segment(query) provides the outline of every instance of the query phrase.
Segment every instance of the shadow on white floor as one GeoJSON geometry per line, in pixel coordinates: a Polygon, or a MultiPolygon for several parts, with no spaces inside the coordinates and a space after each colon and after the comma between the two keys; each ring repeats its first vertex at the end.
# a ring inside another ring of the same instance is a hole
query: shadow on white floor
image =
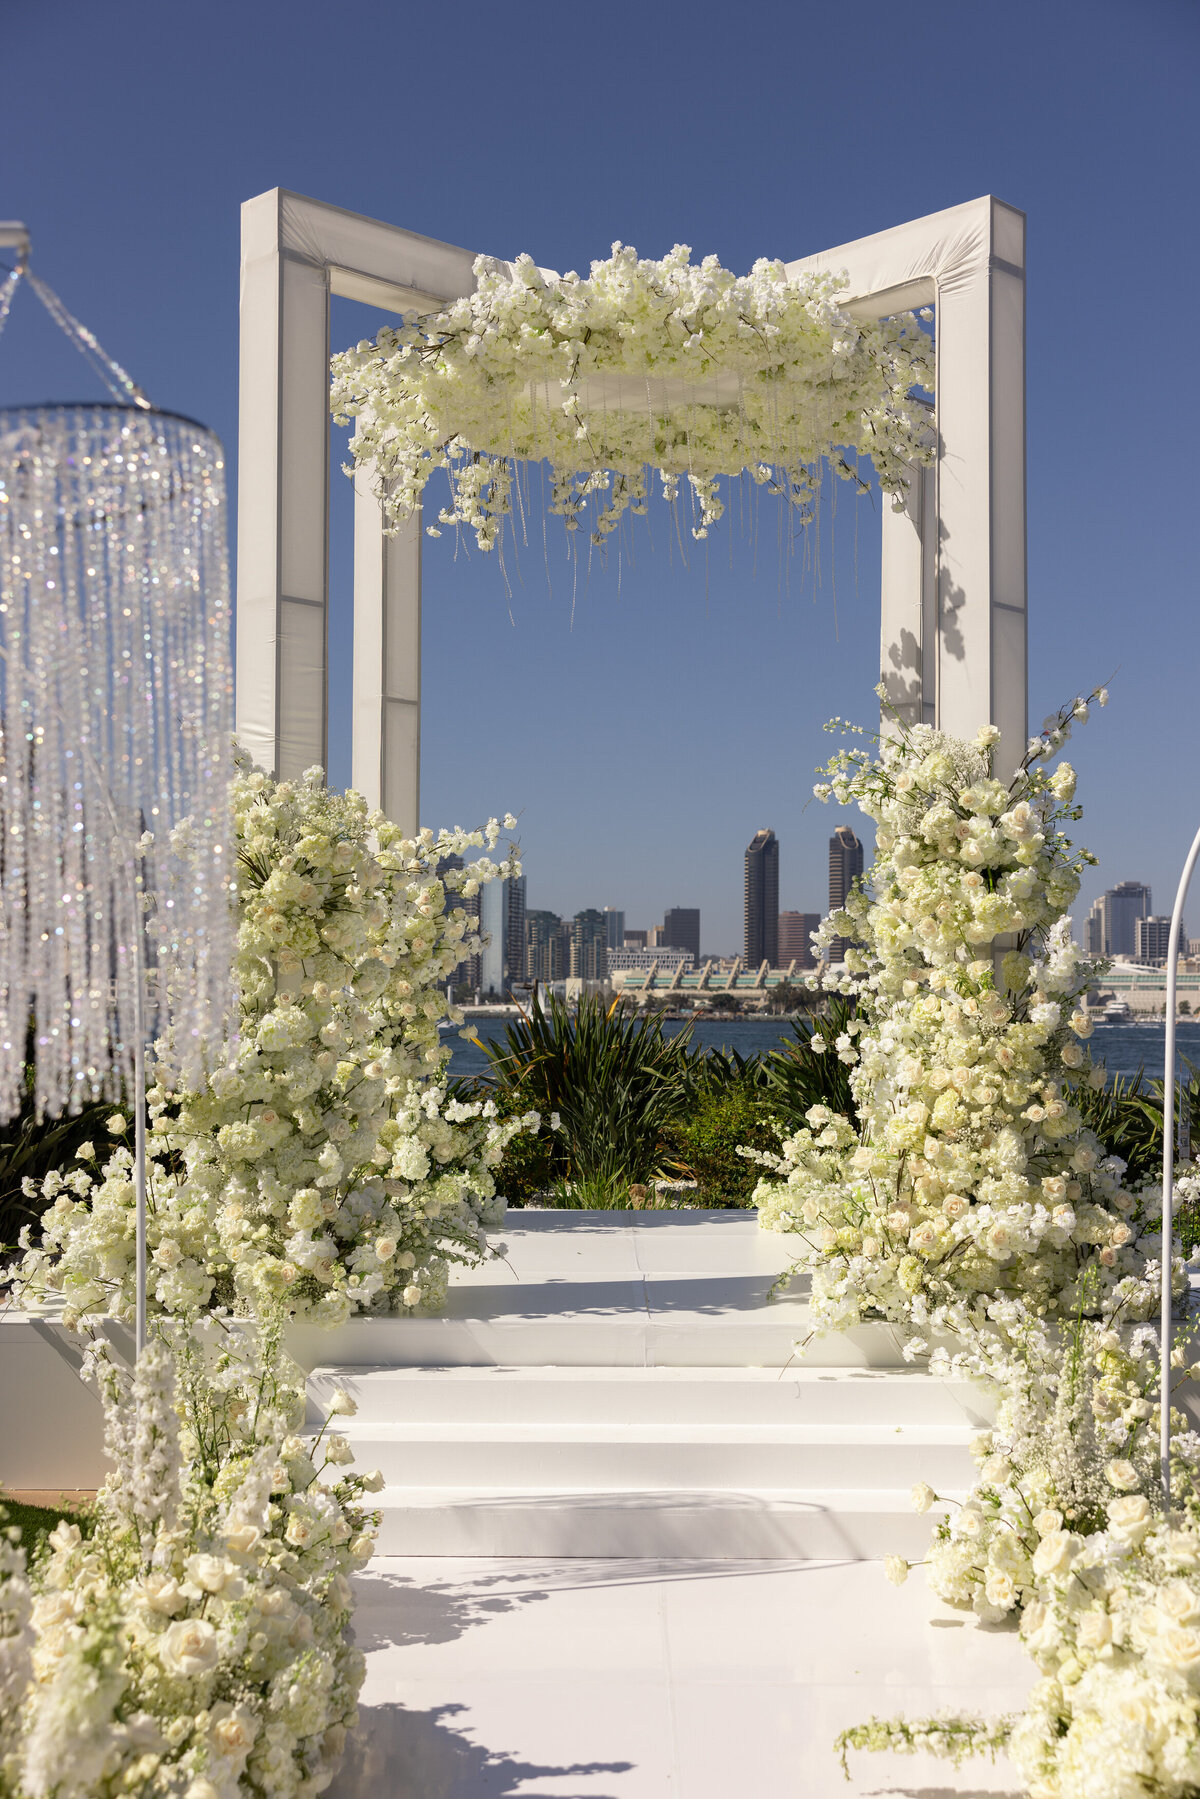
{"type": "Polygon", "coordinates": [[[1012,1632],[983,1630],[930,1601],[918,1574],[899,1592],[885,1585],[879,1563],[380,1559],[360,1577],[357,1637],[369,1663],[359,1728],[332,1799],[743,1799],[902,1799],[991,1799],[1017,1790],[1006,1764],[970,1763],[961,1772],[929,1758],[853,1757],[848,1785],[831,1749],[838,1730],[874,1715],[926,1716],[951,1709],[994,1715],[1018,1708],[1034,1674],[1012,1632]]]}

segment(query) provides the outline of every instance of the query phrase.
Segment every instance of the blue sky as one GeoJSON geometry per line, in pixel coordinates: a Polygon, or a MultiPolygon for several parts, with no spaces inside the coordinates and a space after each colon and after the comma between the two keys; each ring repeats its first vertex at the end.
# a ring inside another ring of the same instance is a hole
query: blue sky
{"type": "MultiPolygon", "coordinates": [[[[904,10],[865,0],[844,11],[803,1],[568,8],[539,1],[431,6],[211,0],[203,7],[134,0],[16,6],[5,11],[5,156],[0,171],[0,214],[30,223],[38,269],[161,405],[202,418],[236,449],[238,205],[278,184],[474,249],[582,270],[617,238],[657,256],[681,240],[741,271],[761,255],[795,257],[991,191],[1027,211],[1031,721],[1113,671],[1113,702],[1075,740],[1086,841],[1103,859],[1083,898],[1122,878],[1146,878],[1167,910],[1200,803],[1195,773],[1197,659],[1195,215],[1200,18],[1193,0],[941,0],[904,10]]],[[[761,824],[781,838],[781,905],[823,908],[827,834],[845,816],[808,801],[831,712],[871,721],[878,664],[878,513],[842,489],[818,582],[776,551],[767,515],[757,543],[730,521],[685,570],[658,530],[622,569],[593,567],[574,592],[567,562],[527,555],[510,605],[494,563],[455,561],[449,536],[430,548],[425,571],[423,816],[434,825],[518,811],[532,904],[562,911],[612,903],[646,926],[671,905],[700,905],[705,950],[740,949],[742,849],[761,824]]],[[[98,396],[91,377],[24,294],[0,343],[0,401],[98,396]]],[[[339,652],[333,670],[332,777],[348,779],[347,665],[339,652]]],[[[334,330],[347,342],[364,334],[364,310],[338,302],[334,330]]],[[[334,572],[335,645],[349,576],[342,557],[334,572]]]]}

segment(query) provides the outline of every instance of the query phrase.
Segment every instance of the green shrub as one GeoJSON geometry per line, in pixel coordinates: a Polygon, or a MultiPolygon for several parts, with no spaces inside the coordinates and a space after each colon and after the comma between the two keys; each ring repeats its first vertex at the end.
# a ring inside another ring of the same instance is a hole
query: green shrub
{"type": "Polygon", "coordinates": [[[770,1106],[791,1133],[802,1127],[809,1109],[819,1103],[855,1122],[856,1114],[849,1081],[850,1069],[837,1055],[834,1045],[856,1016],[853,1003],[838,995],[831,997],[824,1015],[792,1021],[792,1038],[763,1059],[763,1080],[770,1106]],[[814,1052],[810,1042],[815,1035],[828,1045],[824,1051],[814,1052]]]}
{"type": "Polygon", "coordinates": [[[779,1146],[779,1134],[753,1087],[747,1084],[729,1091],[701,1094],[689,1116],[671,1125],[665,1135],[667,1148],[681,1175],[698,1181],[697,1204],[710,1207],[735,1207],[751,1205],[753,1192],[762,1171],[760,1166],[737,1153],[741,1146],[773,1151],[779,1146]]]}

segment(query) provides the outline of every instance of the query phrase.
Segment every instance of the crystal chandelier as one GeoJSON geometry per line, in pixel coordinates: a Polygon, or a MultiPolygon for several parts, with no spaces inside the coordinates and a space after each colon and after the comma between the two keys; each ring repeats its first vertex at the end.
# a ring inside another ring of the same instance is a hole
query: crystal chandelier
{"type": "Polygon", "coordinates": [[[226,1049],[232,1013],[232,857],[228,794],[232,768],[232,691],[223,453],[217,437],[188,419],[156,409],[28,266],[21,228],[0,226],[0,243],[16,244],[19,259],[0,286],[0,329],[23,277],[104,378],[113,402],[0,408],[0,1120],[19,1110],[30,1060],[38,1115],[76,1109],[85,1102],[133,1096],[139,1138],[144,1139],[145,1058],[149,1051],[168,1078],[193,1081],[226,1049]]]}

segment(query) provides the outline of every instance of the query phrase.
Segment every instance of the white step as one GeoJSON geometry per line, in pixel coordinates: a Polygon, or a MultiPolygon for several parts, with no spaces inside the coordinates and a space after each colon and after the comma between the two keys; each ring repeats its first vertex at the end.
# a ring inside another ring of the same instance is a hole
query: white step
{"type": "Polygon", "coordinates": [[[974,1473],[966,1445],[991,1413],[986,1398],[966,1383],[938,1381],[921,1371],[862,1371],[665,1368],[527,1368],[317,1368],[310,1379],[309,1429],[318,1427],[337,1386],[351,1394],[359,1409],[331,1426],[349,1440],[357,1469],[383,1471],[381,1552],[415,1555],[681,1555],[764,1558],[923,1552],[930,1523],[911,1514],[910,1487],[921,1479],[950,1494],[965,1491],[974,1473]]]}
{"type": "Polygon", "coordinates": [[[908,1366],[896,1370],[815,1368],[795,1362],[784,1371],[745,1367],[426,1367],[316,1367],[309,1376],[310,1429],[320,1425],[335,1388],[346,1389],[358,1406],[353,1424],[593,1422],[599,1424],[650,1422],[722,1424],[944,1424],[984,1428],[994,1416],[990,1397],[969,1381],[932,1380],[926,1371],[908,1366]]]}
{"type": "Polygon", "coordinates": [[[381,1553],[426,1556],[674,1557],[768,1559],[924,1553],[931,1522],[911,1512],[910,1487],[920,1479],[953,1496],[971,1485],[970,1436],[991,1418],[986,1399],[966,1383],[939,1381],[903,1362],[896,1332],[879,1324],[795,1347],[811,1333],[805,1280],[768,1304],[766,1297],[795,1257],[796,1239],[760,1231],[754,1213],[696,1213],[517,1214],[506,1227],[507,1258],[455,1277],[442,1316],[357,1319],[329,1334],[298,1326],[289,1341],[311,1379],[309,1428],[319,1425],[334,1387],[346,1387],[359,1409],[332,1427],[349,1440],[357,1469],[383,1471],[381,1553]]]}
{"type": "Polygon", "coordinates": [[[692,1558],[718,1561],[869,1558],[897,1552],[916,1562],[923,1559],[930,1537],[931,1518],[913,1513],[908,1490],[799,1489],[636,1492],[496,1489],[449,1489],[387,1488],[374,1499],[382,1514],[378,1553],[412,1556],[532,1556],[548,1558],[692,1558]]]}
{"type": "Polygon", "coordinates": [[[484,1480],[497,1486],[637,1490],[711,1488],[841,1487],[868,1490],[927,1480],[937,1487],[968,1484],[973,1469],[967,1450],[970,1427],[795,1425],[791,1426],[542,1424],[374,1424],[345,1429],[359,1471],[379,1468],[388,1483],[414,1487],[471,1486],[484,1480]]]}

